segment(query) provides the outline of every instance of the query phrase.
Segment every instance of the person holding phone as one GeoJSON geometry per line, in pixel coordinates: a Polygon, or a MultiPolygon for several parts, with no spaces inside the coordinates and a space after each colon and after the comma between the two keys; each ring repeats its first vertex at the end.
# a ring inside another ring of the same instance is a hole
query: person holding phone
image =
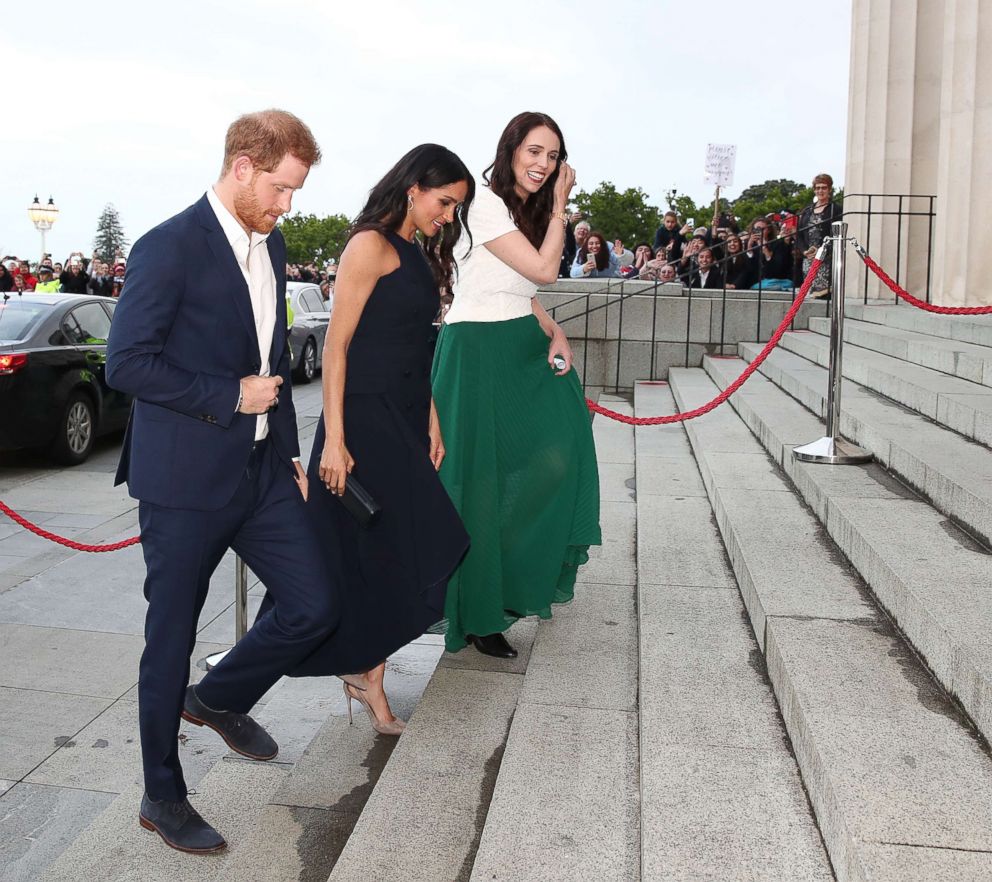
{"type": "Polygon", "coordinates": [[[667,261],[676,261],[681,258],[683,246],[685,242],[684,230],[679,230],[678,217],[675,211],[670,210],[665,213],[661,226],[656,230],[653,246],[656,253],[660,247],[664,250],[667,261]]]}
{"type": "Polygon", "coordinates": [[[588,558],[588,546],[600,543],[598,470],[589,417],[566,335],[536,299],[537,285],[555,282],[565,237],[566,208],[575,180],[558,123],[545,113],[525,112],[513,118],[500,136],[494,161],[484,174],[468,219],[472,229],[458,245],[460,266],[452,304],[439,335],[433,370],[433,389],[448,454],[439,473],[471,537],[471,549],[448,584],[446,648],[455,653],[470,643],[481,653],[506,658],[518,654],[502,634],[519,618],[532,615],[550,618],[553,604],[571,600],[579,568],[588,558]]]}
{"type": "Polygon", "coordinates": [[[85,294],[90,278],[83,266],[81,253],[73,252],[67,260],[67,269],[57,274],[61,285],[62,293],[85,294]]]}
{"type": "Polygon", "coordinates": [[[594,231],[589,234],[583,247],[579,249],[570,271],[571,278],[610,278],[619,276],[619,260],[614,250],[610,249],[603,234],[594,231]]]}

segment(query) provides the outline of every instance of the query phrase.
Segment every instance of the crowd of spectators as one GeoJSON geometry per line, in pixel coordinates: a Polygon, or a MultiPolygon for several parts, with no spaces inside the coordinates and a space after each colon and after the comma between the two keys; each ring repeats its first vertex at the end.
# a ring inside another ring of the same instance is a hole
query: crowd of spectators
{"type": "MultiPolygon", "coordinates": [[[[51,254],[47,254],[33,266],[28,260],[9,255],[0,258],[0,293],[70,293],[117,297],[123,284],[127,260],[119,252],[112,261],[104,261],[97,255],[87,259],[79,250],[70,254],[63,263],[53,261],[51,254]]],[[[322,268],[313,263],[303,265],[291,264],[287,266],[287,280],[317,283],[326,301],[332,293],[337,264],[332,260],[322,268]]]]}
{"type": "MultiPolygon", "coordinates": [[[[559,275],[563,278],[621,278],[676,283],[704,289],[790,289],[800,286],[816,249],[829,233],[831,223],[841,218],[840,207],[832,202],[833,182],[829,175],[817,175],[813,183],[816,202],[798,215],[786,210],[756,218],[742,230],[736,217],[728,213],[715,214],[710,225],[696,227],[692,221],[681,222],[675,211],[667,211],[652,243],[640,242],[631,251],[619,237],[611,240],[602,232],[593,229],[580,213],[572,214],[566,229],[566,242],[559,275]]],[[[125,259],[120,252],[108,262],[95,255],[89,260],[76,250],[61,264],[47,255],[35,266],[12,255],[0,258],[0,292],[58,292],[118,296],[124,281],[125,259]]],[[[318,284],[325,300],[332,296],[337,265],[333,259],[321,267],[314,262],[287,266],[287,280],[318,284]]],[[[813,286],[813,296],[829,296],[829,267],[825,263],[813,286]]]]}
{"type": "Polygon", "coordinates": [[[115,297],[119,295],[124,280],[125,262],[123,255],[118,253],[113,261],[105,261],[97,256],[87,260],[80,251],[71,253],[62,264],[54,261],[48,253],[34,266],[27,260],[9,254],[0,259],[0,293],[63,293],[86,294],[115,297]]]}
{"type": "MultiPolygon", "coordinates": [[[[715,214],[710,225],[696,227],[691,219],[683,224],[674,210],[666,212],[651,244],[644,242],[636,244],[632,252],[619,237],[610,241],[604,233],[593,229],[580,213],[573,214],[567,227],[566,244],[559,275],[564,278],[620,278],[679,283],[701,289],[735,289],[756,288],[789,290],[801,284],[815,248],[829,232],[829,224],[841,217],[840,208],[831,202],[833,182],[829,175],[821,174],[813,182],[818,202],[798,215],[786,209],[754,219],[745,229],[740,229],[737,218],[728,213],[715,214]]],[[[818,279],[811,296],[829,296],[829,286],[818,279]]]]}
{"type": "Polygon", "coordinates": [[[314,283],[319,285],[324,301],[329,300],[333,294],[337,266],[335,260],[331,259],[321,269],[316,263],[300,264],[287,264],[287,281],[314,283]]]}

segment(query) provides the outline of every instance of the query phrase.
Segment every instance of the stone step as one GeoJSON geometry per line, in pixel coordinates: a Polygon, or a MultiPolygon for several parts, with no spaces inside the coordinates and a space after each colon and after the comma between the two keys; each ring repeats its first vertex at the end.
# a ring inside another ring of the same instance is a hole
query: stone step
{"type": "MultiPolygon", "coordinates": [[[[992,611],[992,554],[878,465],[832,467],[799,462],[792,456],[792,448],[822,432],[822,423],[763,376],[755,375],[731,401],[737,411],[774,459],[791,478],[801,496],[816,513],[837,545],[864,577],[878,601],[888,611],[946,689],[955,695],[987,740],[992,738],[992,611]]],[[[724,389],[740,371],[742,361],[708,360],[703,365],[719,387],[724,389]]]]}
{"type": "Polygon", "coordinates": [[[992,348],[992,315],[960,316],[933,314],[909,305],[864,305],[848,300],[844,316],[863,321],[900,329],[992,348]]]}
{"type": "MultiPolygon", "coordinates": [[[[860,578],[847,564],[812,512],[803,505],[785,476],[731,407],[723,407],[685,425],[756,635],[764,651],[769,677],[838,882],[904,882],[909,879],[981,880],[992,874],[992,761],[969,724],[874,603],[860,578]]],[[[699,368],[672,370],[672,387],[681,410],[710,400],[719,390],[699,368]]],[[[887,494],[866,480],[865,469],[842,471],[853,499],[887,494]]],[[[707,359],[707,368],[737,375],[741,362],[707,359]]],[[[736,398],[749,401],[765,383],[755,377],[736,398]]],[[[775,404],[779,413],[796,405],[784,398],[775,404]]]]}
{"type": "MultiPolygon", "coordinates": [[[[485,668],[485,661],[471,648],[441,662],[369,797],[331,873],[332,882],[390,879],[467,879],[473,861],[523,679],[511,666],[485,668]],[[456,667],[464,655],[479,668],[456,667]]],[[[524,640],[511,629],[511,639],[519,647],[524,640]]]]}
{"type": "MultiPolygon", "coordinates": [[[[992,536],[992,451],[941,426],[853,382],[845,381],[842,392],[842,410],[839,433],[872,452],[880,463],[894,472],[923,495],[940,511],[962,525],[986,544],[992,536]]],[[[826,412],[827,370],[793,353],[776,349],[761,366],[760,372],[822,419],[826,412]]],[[[760,344],[739,344],[741,356],[751,362],[760,350],[760,344]]],[[[797,444],[815,440],[825,432],[822,425],[807,439],[797,439],[797,444]]]]}
{"type": "MultiPolygon", "coordinates": [[[[834,876],[788,743],[759,647],[756,642],[695,461],[682,425],[637,427],[639,687],[641,778],[642,879],[696,880],[832,880],[834,876]]],[[[634,400],[639,417],[674,412],[675,403],[667,385],[637,384],[634,400]]]]}
{"type": "MultiPolygon", "coordinates": [[[[354,703],[354,724],[350,726],[340,680],[326,677],[329,692],[333,697],[333,710],[261,810],[256,836],[227,860],[217,882],[235,882],[255,878],[271,882],[296,882],[300,879],[326,879],[331,872],[399,739],[375,734],[366,714],[354,703]]],[[[440,637],[427,636],[399,650],[388,660],[385,684],[393,711],[399,718],[409,719],[431,677],[443,650],[440,637]]],[[[301,695],[296,702],[303,708],[308,703],[301,695]]],[[[273,711],[271,701],[265,711],[273,711]]]]}
{"type": "MultiPolygon", "coordinates": [[[[473,882],[496,879],[532,882],[587,880],[629,882],[639,881],[639,804],[638,791],[636,570],[635,565],[634,435],[631,427],[596,416],[593,422],[601,479],[603,546],[590,549],[590,561],[580,572],[573,602],[555,608],[553,618],[539,623],[471,876],[473,882]]],[[[630,414],[630,404],[615,396],[602,396],[600,400],[611,409],[630,414]]]]}
{"type": "MultiPolygon", "coordinates": [[[[904,362],[909,362],[985,386],[992,386],[992,348],[887,326],[871,322],[845,318],[844,331],[845,342],[891,356],[904,362]]],[[[809,323],[809,329],[825,336],[830,335],[830,318],[812,317],[809,323]]]]}
{"type": "Polygon", "coordinates": [[[157,835],[140,827],[137,818],[144,785],[139,784],[122,793],[62,854],[48,869],[42,878],[43,882],[76,882],[85,878],[107,882],[206,882],[218,879],[226,863],[251,844],[270,796],[287,776],[287,767],[278,763],[255,763],[232,759],[220,761],[200,782],[191,800],[197,808],[225,837],[229,848],[217,855],[191,856],[166,847],[157,835]]]}
{"type": "MultiPolygon", "coordinates": [[[[210,730],[183,723],[180,730],[180,753],[192,795],[191,802],[228,839],[229,847],[225,853],[205,858],[184,858],[187,863],[205,860],[201,870],[182,870],[186,875],[174,876],[177,855],[155,836],[139,828],[137,818],[142,792],[136,713],[131,709],[119,719],[113,714],[94,722],[88,735],[78,740],[88,743],[100,734],[111,747],[126,740],[129,751],[117,750],[105,759],[117,767],[104,769],[106,786],[120,793],[70,843],[64,843],[60,856],[50,864],[44,879],[95,878],[110,880],[191,878],[220,879],[231,861],[237,864],[257,852],[261,841],[271,846],[264,822],[272,808],[267,804],[287,779],[292,780],[296,765],[330,714],[343,712],[340,696],[340,683],[336,678],[284,679],[272,687],[253,714],[273,735],[281,747],[277,758],[269,763],[251,763],[229,752],[218,736],[210,730]]],[[[91,778],[99,769],[79,768],[79,785],[92,787],[91,778]]],[[[203,673],[194,667],[194,681],[203,673]]],[[[435,662],[441,647],[435,647],[433,655],[435,662]]],[[[135,702],[120,702],[129,709],[135,702]]]]}
{"type": "MultiPolygon", "coordinates": [[[[987,446],[992,446],[992,387],[962,379],[870,349],[845,342],[843,353],[843,372],[844,376],[962,434],[987,446]]],[[[781,347],[823,367],[829,366],[829,338],[818,333],[786,332],[781,341],[781,347]]],[[[849,340],[845,325],[845,341],[849,340]]]]}

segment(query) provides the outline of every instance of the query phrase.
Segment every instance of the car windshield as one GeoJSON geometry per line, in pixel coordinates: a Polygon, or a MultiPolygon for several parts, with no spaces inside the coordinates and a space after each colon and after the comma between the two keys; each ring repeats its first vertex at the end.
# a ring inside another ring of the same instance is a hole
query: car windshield
{"type": "Polygon", "coordinates": [[[25,339],[33,327],[51,307],[45,304],[33,303],[16,300],[11,300],[4,302],[0,302],[0,343],[17,341],[25,339]]]}

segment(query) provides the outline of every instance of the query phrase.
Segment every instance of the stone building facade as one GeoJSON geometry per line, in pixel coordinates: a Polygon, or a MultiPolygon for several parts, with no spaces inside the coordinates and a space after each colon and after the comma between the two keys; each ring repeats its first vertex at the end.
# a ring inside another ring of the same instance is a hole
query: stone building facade
{"type": "MultiPolygon", "coordinates": [[[[935,303],[961,305],[992,304],[992,287],[987,276],[992,250],[992,0],[853,0],[851,55],[845,193],[935,194],[936,221],[933,226],[932,298],[935,303]]],[[[926,257],[930,233],[926,219],[903,220],[901,242],[895,217],[872,219],[871,248],[874,258],[893,275],[898,264],[900,280],[910,292],[921,296],[926,287],[926,257]]],[[[864,242],[866,218],[854,215],[849,218],[852,233],[864,242]]],[[[904,210],[925,210],[926,199],[903,200],[904,210]]],[[[864,290],[848,284],[848,296],[861,296],[864,290]]],[[[888,295],[872,283],[868,296],[888,295]]],[[[865,199],[850,199],[851,210],[863,207],[865,199]]],[[[896,200],[886,199],[884,210],[895,210],[896,200]]]]}

